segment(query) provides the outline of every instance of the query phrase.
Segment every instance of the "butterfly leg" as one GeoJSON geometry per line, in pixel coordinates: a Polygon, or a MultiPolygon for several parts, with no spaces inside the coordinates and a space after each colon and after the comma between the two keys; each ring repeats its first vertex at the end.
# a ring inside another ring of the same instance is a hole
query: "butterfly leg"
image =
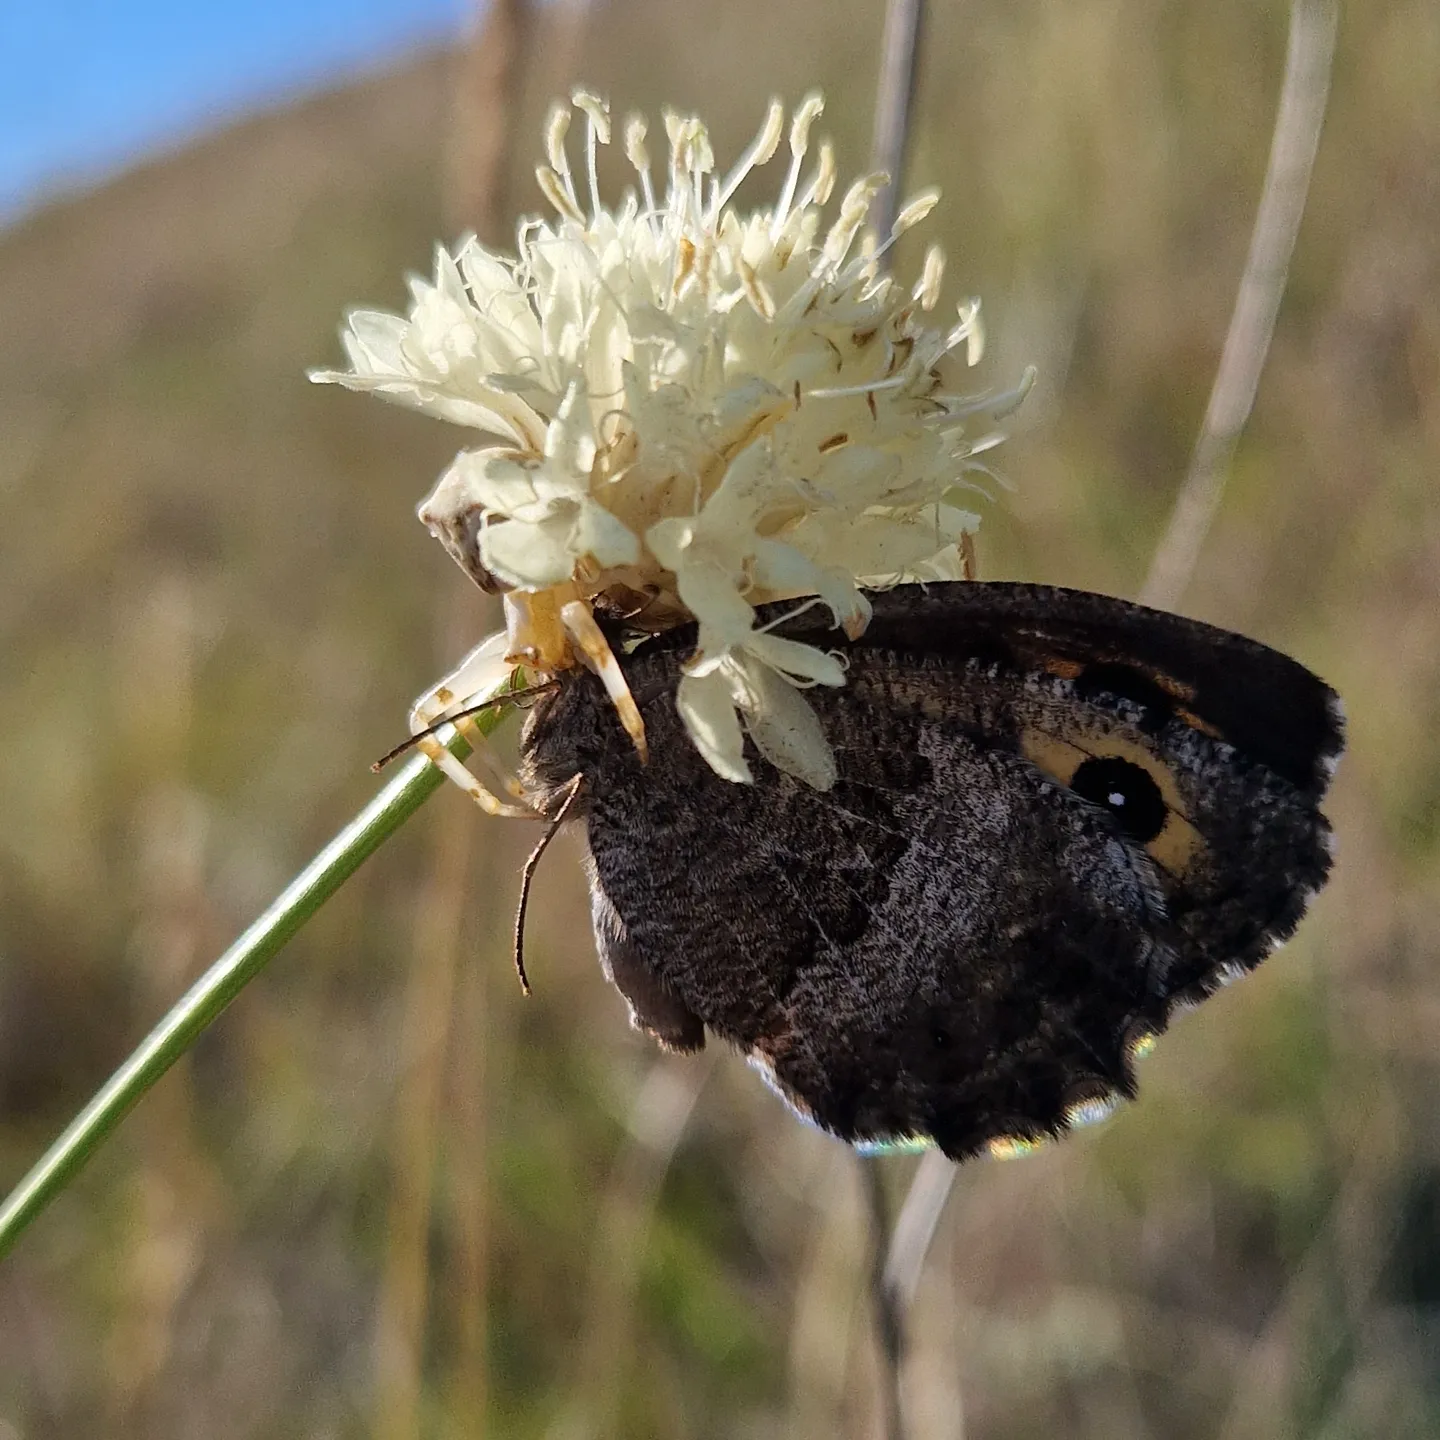
{"type": "Polygon", "coordinates": [[[507,799],[501,799],[432,734],[425,734],[451,710],[484,691],[495,689],[512,668],[506,661],[507,639],[503,632],[486,640],[466,657],[458,667],[415,701],[409,715],[411,733],[420,737],[416,743],[421,752],[489,814],[512,818],[539,818],[537,810],[523,802],[527,795],[519,780],[505,768],[472,717],[461,717],[453,723],[473,746],[473,757],[486,770],[488,779],[507,799]]]}
{"type": "Polygon", "coordinates": [[[642,761],[648,760],[648,748],[643,720],[617,658],[596,621],[588,604],[579,600],[566,603],[561,610],[561,619],[567,633],[575,643],[589,666],[601,680],[622,724],[642,761]]]}

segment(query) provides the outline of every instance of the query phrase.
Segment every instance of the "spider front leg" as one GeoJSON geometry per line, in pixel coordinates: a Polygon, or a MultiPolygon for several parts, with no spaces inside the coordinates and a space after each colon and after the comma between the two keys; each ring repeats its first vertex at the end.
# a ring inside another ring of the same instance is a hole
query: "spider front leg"
{"type": "MultiPolygon", "coordinates": [[[[421,752],[489,814],[511,818],[542,818],[532,806],[502,800],[432,734],[421,735],[447,716],[445,712],[462,707],[475,696],[494,692],[514,668],[504,660],[509,645],[503,632],[486,640],[468,655],[458,667],[416,700],[409,714],[410,733],[421,736],[416,743],[421,752]]],[[[461,717],[453,723],[473,747],[473,758],[485,768],[491,781],[504,794],[524,802],[527,793],[519,780],[507,770],[484,735],[470,717],[461,717]]]]}
{"type": "Polygon", "coordinates": [[[559,613],[565,631],[575,643],[589,667],[599,677],[624,728],[630,737],[642,763],[648,761],[648,747],[643,719],[618,660],[586,602],[577,600],[565,604],[559,613]]]}

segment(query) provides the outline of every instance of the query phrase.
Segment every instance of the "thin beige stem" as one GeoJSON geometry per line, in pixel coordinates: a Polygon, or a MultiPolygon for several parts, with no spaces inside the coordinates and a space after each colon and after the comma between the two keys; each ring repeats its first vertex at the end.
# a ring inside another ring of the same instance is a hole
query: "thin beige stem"
{"type": "Polygon", "coordinates": [[[530,0],[491,0],[486,7],[476,6],[476,25],[458,56],[451,119],[446,142],[446,168],[443,207],[446,223],[452,237],[471,230],[489,245],[502,242],[507,225],[506,181],[520,82],[520,71],[535,21],[530,0]]]}
{"type": "Polygon", "coordinates": [[[906,1440],[901,1395],[901,1378],[905,1354],[904,1308],[887,1279],[887,1253],[888,1207],[879,1157],[859,1156],[858,1160],[870,1223],[871,1262],[870,1291],[879,1358],[880,1434],[884,1440],[906,1440]]]}
{"type": "Polygon", "coordinates": [[[925,1260],[958,1172],[958,1167],[938,1151],[929,1151],[922,1156],[894,1225],[884,1265],[883,1283],[901,1312],[908,1310],[914,1299],[925,1260]]]}
{"type": "Polygon", "coordinates": [[[1269,349],[1305,204],[1327,102],[1337,19],[1336,0],[1292,0],[1285,72],[1266,175],[1247,259],[1217,373],[1190,465],[1140,595],[1143,603],[1167,608],[1178,603],[1191,578],[1221,499],[1235,445],[1252,408],[1263,364],[1269,349]]]}
{"type": "Polygon", "coordinates": [[[910,118],[916,84],[919,43],[924,17],[924,0],[888,0],[886,12],[872,134],[872,169],[886,172],[890,179],[872,203],[871,220],[878,235],[887,235],[894,223],[910,138],[910,118]]]}

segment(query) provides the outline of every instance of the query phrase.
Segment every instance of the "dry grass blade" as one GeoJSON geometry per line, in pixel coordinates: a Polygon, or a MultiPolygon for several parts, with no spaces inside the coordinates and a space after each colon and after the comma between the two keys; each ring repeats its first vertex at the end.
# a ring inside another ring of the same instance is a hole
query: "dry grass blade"
{"type": "Polygon", "coordinates": [[[883,1269],[882,1282],[897,1307],[904,1313],[913,1301],[925,1260],[957,1175],[957,1166],[938,1151],[929,1151],[922,1157],[913,1177],[892,1231],[883,1269]]]}
{"type": "Polygon", "coordinates": [[[881,1163],[877,1158],[861,1156],[859,1161],[867,1210],[870,1222],[871,1260],[870,1291],[880,1358],[881,1433],[885,1440],[906,1440],[901,1396],[901,1375],[905,1353],[904,1304],[887,1281],[887,1253],[888,1207],[884,1189],[881,1163]]]}
{"type": "Polygon", "coordinates": [[[452,236],[472,230],[488,243],[502,243],[507,229],[506,174],[525,52],[535,24],[530,0],[492,0],[487,6],[475,6],[474,31],[459,55],[451,118],[446,138],[445,216],[452,236]]]}
{"type": "Polygon", "coordinates": [[[1219,503],[1234,447],[1251,410],[1273,332],[1306,199],[1327,101],[1337,19],[1336,0],[1293,0],[1285,72],[1262,196],[1231,322],[1192,459],[1140,595],[1142,602],[1167,609],[1177,604],[1190,580],[1219,503]]]}
{"type": "Polygon", "coordinates": [[[919,40],[923,18],[923,0],[888,0],[872,133],[872,169],[884,171],[890,180],[875,199],[871,213],[874,229],[882,236],[889,233],[896,216],[909,135],[909,120],[915,90],[919,40]]]}
{"type": "Polygon", "coordinates": [[[885,1199],[876,1162],[861,1161],[873,1238],[871,1285],[871,1303],[875,1315],[885,1393],[882,1398],[887,1440],[903,1440],[905,1433],[900,1398],[900,1377],[905,1355],[905,1319],[912,1305],[922,1269],[956,1176],[957,1167],[938,1151],[929,1151],[921,1158],[893,1227],[887,1231],[885,1199]]]}

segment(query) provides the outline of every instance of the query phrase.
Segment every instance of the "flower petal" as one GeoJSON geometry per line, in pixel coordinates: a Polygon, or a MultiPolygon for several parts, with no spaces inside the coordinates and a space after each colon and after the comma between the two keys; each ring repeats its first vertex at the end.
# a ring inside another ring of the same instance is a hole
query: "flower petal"
{"type": "Polygon", "coordinates": [[[479,318],[483,328],[484,347],[494,369],[508,369],[537,352],[539,345],[539,329],[530,301],[514,277],[513,262],[507,263],[472,239],[459,251],[458,263],[469,289],[480,305],[479,318]]]}
{"type": "MultiPolygon", "coordinates": [[[[849,520],[832,513],[812,514],[785,535],[788,542],[805,554],[823,557],[825,562],[864,580],[882,577],[897,577],[916,572],[923,562],[954,543],[965,527],[961,524],[952,531],[948,523],[951,514],[937,516],[933,506],[926,512],[910,515],[868,515],[849,520]]],[[[963,516],[964,512],[952,511],[954,516],[963,516]]]]}
{"type": "Polygon", "coordinates": [[[745,728],[761,754],[779,769],[794,776],[818,791],[830,791],[838,777],[835,757],[817,715],[805,696],[768,666],[750,661],[747,666],[754,705],[743,710],[745,728]]]}
{"type": "Polygon", "coordinates": [[[456,424],[488,432],[519,444],[525,442],[526,434],[523,428],[499,408],[480,399],[447,393],[440,387],[411,377],[386,374],[366,374],[316,369],[308,373],[313,383],[334,383],[356,392],[374,394],[393,403],[425,412],[456,424]]]}
{"type": "Polygon", "coordinates": [[[752,783],[753,776],[743,754],[743,734],[731,695],[731,687],[723,675],[713,673],[702,677],[682,675],[677,691],[677,709],[694,744],[713,770],[723,778],[740,783],[752,783]]]}
{"type": "Polygon", "coordinates": [[[570,541],[570,548],[576,558],[590,556],[604,568],[620,567],[637,563],[641,553],[639,540],[625,524],[598,502],[588,499],[581,502],[570,541]]]}
{"type": "Polygon", "coordinates": [[[842,687],[846,677],[845,669],[836,656],[810,645],[760,631],[751,635],[745,642],[745,650],[782,674],[795,680],[842,687]]]}
{"type": "Polygon", "coordinates": [[[646,546],[675,576],[676,593],[683,604],[700,623],[707,640],[706,648],[725,649],[743,643],[754,627],[754,608],[742,597],[733,571],[708,553],[694,538],[695,525],[687,520],[666,520],[646,531],[646,546]]]}
{"type": "Polygon", "coordinates": [[[818,593],[830,608],[835,621],[853,639],[862,633],[870,618],[871,608],[850,576],[830,566],[821,566],[791,545],[776,540],[757,540],[753,547],[753,573],[756,584],[781,599],[818,593]]]}

